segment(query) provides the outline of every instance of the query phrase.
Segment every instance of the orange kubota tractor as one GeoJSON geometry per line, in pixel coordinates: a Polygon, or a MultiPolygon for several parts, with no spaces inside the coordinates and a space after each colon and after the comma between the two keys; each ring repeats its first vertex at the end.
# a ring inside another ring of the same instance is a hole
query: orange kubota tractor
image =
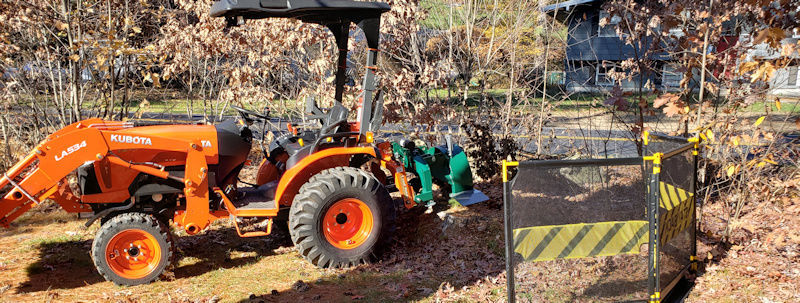
{"type": "Polygon", "coordinates": [[[133,285],[151,282],[159,277],[173,258],[173,242],[169,227],[170,221],[190,235],[200,233],[217,219],[230,218],[241,237],[270,235],[273,222],[281,210],[288,210],[288,228],[296,248],[307,260],[320,267],[344,267],[374,260],[386,245],[395,229],[396,207],[389,193],[398,190],[406,208],[432,201],[431,184],[436,183],[449,190],[450,196],[465,205],[486,200],[486,196],[472,188],[472,177],[463,150],[452,143],[437,147],[419,147],[409,141],[375,143],[374,134],[381,124],[382,108],[380,93],[375,89],[380,16],[390,8],[384,3],[341,0],[225,0],[214,3],[211,16],[225,17],[230,26],[242,25],[245,20],[274,17],[295,19],[325,25],[332,31],[339,49],[335,97],[332,107],[323,111],[311,100],[307,105],[308,118],[319,121],[320,128],[297,129],[289,125],[289,132],[276,138],[263,152],[266,157],[260,164],[254,185],[240,187],[239,173],[246,164],[253,140],[253,123],[269,119],[266,115],[236,107],[242,118],[215,125],[138,125],[134,122],[118,122],[90,119],[72,124],[50,135],[27,156],[1,177],[0,186],[5,192],[0,203],[0,226],[9,227],[10,222],[45,199],[52,199],[67,211],[89,216],[87,227],[99,219],[101,224],[93,243],[91,253],[96,269],[107,279],[121,285],[133,285]],[[347,48],[351,22],[357,24],[363,31],[368,47],[366,70],[356,122],[348,122],[349,111],[341,104],[345,79],[347,48]],[[69,186],[67,176],[77,174],[77,186],[69,186]]]}

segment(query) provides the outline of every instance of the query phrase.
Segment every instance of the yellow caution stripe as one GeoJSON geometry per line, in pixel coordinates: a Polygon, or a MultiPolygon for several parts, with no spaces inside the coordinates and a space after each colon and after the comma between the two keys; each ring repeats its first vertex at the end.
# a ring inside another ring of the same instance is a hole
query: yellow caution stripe
{"type": "Polygon", "coordinates": [[[690,199],[693,195],[693,194],[685,190],[668,183],[660,182],[660,206],[668,211],[672,210],[673,208],[690,199]]]}
{"type": "Polygon", "coordinates": [[[679,206],[671,210],[661,214],[659,222],[661,228],[660,233],[660,240],[662,246],[677,236],[681,232],[692,224],[693,213],[695,212],[695,203],[681,203],[679,206]]]}
{"type": "Polygon", "coordinates": [[[659,220],[660,230],[660,241],[662,246],[675,237],[692,223],[693,214],[695,205],[692,193],[665,182],[660,182],[660,205],[662,209],[659,220]]]}
{"type": "Polygon", "coordinates": [[[577,258],[639,253],[639,247],[648,241],[648,221],[610,221],[609,222],[587,223],[541,226],[518,228],[513,231],[514,251],[519,254],[527,261],[544,261],[548,260],[577,258]]]}

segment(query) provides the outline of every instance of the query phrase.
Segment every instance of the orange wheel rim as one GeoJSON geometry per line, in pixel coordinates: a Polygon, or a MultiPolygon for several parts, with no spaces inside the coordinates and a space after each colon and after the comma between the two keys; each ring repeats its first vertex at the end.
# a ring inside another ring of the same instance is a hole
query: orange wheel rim
{"type": "Polygon", "coordinates": [[[347,198],[335,202],[327,211],[324,216],[322,224],[323,232],[328,242],[336,248],[345,249],[352,249],[361,245],[366,242],[374,227],[373,215],[370,209],[363,201],[352,198],[347,198]]]}
{"type": "Polygon", "coordinates": [[[155,238],[149,233],[143,230],[137,229],[128,229],[120,232],[111,239],[106,247],[105,256],[107,263],[112,271],[121,277],[128,279],[137,279],[145,277],[154,271],[162,258],[160,246],[155,238]]]}

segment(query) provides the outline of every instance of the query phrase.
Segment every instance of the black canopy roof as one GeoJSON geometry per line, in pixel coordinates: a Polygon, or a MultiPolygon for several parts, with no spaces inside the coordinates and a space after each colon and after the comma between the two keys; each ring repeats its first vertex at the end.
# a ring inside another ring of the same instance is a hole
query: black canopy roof
{"type": "Polygon", "coordinates": [[[246,19],[279,18],[294,18],[306,22],[325,24],[341,23],[348,21],[355,23],[365,19],[378,18],[381,14],[390,10],[390,6],[386,3],[343,0],[221,0],[214,3],[209,14],[213,17],[225,17],[232,18],[241,16],[246,19]]]}

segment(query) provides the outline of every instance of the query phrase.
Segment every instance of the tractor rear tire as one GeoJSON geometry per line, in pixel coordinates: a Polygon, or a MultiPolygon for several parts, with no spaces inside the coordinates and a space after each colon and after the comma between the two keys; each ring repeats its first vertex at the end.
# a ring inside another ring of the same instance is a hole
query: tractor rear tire
{"type": "Polygon", "coordinates": [[[375,261],[389,245],[396,226],[396,214],[392,199],[383,185],[371,174],[361,169],[349,167],[337,167],[325,170],[313,176],[300,189],[293,201],[290,212],[289,225],[291,238],[300,254],[314,265],[324,268],[342,268],[375,261]]]}
{"type": "Polygon", "coordinates": [[[100,274],[107,280],[119,285],[131,286],[149,283],[156,280],[171,263],[173,256],[173,239],[168,227],[163,221],[150,214],[132,212],[117,215],[102,224],[96,235],[92,245],[92,258],[95,266],[100,274]]]}

